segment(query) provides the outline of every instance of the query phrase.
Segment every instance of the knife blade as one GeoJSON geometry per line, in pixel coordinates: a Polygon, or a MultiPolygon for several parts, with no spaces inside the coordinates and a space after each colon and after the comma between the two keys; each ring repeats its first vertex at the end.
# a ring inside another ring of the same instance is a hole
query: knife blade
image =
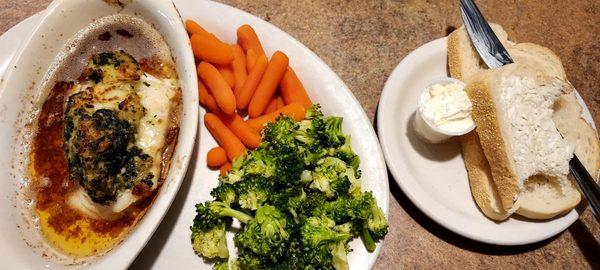
{"type": "MultiPolygon", "coordinates": [[[[493,31],[490,26],[481,13],[473,0],[460,0],[460,6],[461,14],[465,27],[474,46],[481,58],[489,68],[494,69],[514,62],[510,55],[493,31]]],[[[598,221],[600,221],[600,187],[581,162],[574,153],[569,163],[570,171],[591,207],[598,221]]]]}
{"type": "Polygon", "coordinates": [[[514,62],[508,52],[493,31],[475,4],[472,0],[460,0],[461,15],[465,26],[475,48],[488,67],[495,68],[503,66],[514,62]]]}

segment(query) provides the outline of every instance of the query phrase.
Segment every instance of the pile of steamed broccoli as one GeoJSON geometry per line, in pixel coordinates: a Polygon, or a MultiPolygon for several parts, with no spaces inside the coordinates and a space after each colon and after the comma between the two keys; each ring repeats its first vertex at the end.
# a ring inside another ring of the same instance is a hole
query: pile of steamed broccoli
{"type": "Polygon", "coordinates": [[[267,124],[263,131],[263,142],[260,147],[234,162],[232,170],[226,175],[220,177],[220,184],[210,192],[215,200],[195,205],[197,214],[191,227],[192,246],[196,253],[214,262],[214,269],[334,269],[339,270],[348,269],[347,254],[350,250],[348,244],[351,239],[360,236],[367,249],[372,252],[375,248],[375,244],[387,234],[388,225],[385,216],[371,193],[361,191],[359,163],[359,157],[351,150],[350,138],[341,131],[342,117],[323,116],[317,104],[308,110],[305,120],[298,122],[286,117],[279,117],[276,122],[267,124]],[[237,259],[230,265],[228,261],[229,255],[225,235],[227,227],[231,224],[233,217],[243,225],[234,238],[238,253],[237,259]]]}

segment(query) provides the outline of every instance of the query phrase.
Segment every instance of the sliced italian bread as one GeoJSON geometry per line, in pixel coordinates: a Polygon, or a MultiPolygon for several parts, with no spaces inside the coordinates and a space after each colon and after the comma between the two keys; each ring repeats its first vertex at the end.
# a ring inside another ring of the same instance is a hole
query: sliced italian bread
{"type": "MultiPolygon", "coordinates": [[[[489,171],[489,164],[483,166],[487,160],[481,148],[479,141],[479,135],[474,131],[460,138],[462,151],[473,196],[477,204],[484,214],[492,219],[503,220],[515,210],[521,215],[535,219],[547,219],[569,210],[580,201],[580,195],[574,191],[574,186],[571,182],[564,188],[551,182],[544,178],[535,177],[524,182],[523,194],[516,204],[503,205],[498,199],[498,190],[489,171]],[[494,187],[485,189],[481,187],[494,187]]],[[[597,178],[600,165],[600,153],[596,131],[580,116],[581,108],[573,92],[560,97],[555,104],[553,117],[557,127],[568,141],[575,146],[575,152],[593,175],[597,178]]],[[[560,60],[551,50],[535,44],[527,43],[515,44],[507,40],[506,32],[497,24],[491,24],[493,29],[508,50],[515,61],[524,70],[534,71],[535,73],[567,80],[560,60]]],[[[463,26],[452,33],[448,38],[448,63],[450,75],[468,83],[478,79],[486,68],[472,45],[463,26]]]]}
{"type": "Polygon", "coordinates": [[[492,177],[497,189],[504,210],[509,212],[513,209],[520,209],[525,202],[533,209],[540,208],[548,214],[572,208],[579,202],[580,197],[567,178],[569,171],[568,163],[573,153],[573,148],[569,142],[560,135],[552,119],[554,102],[562,95],[570,91],[569,85],[560,79],[539,75],[519,65],[510,65],[491,71],[485,71],[485,78],[469,85],[467,91],[473,104],[473,118],[477,126],[476,131],[479,136],[480,144],[489,163],[492,177]]]}
{"type": "MultiPolygon", "coordinates": [[[[451,77],[459,79],[468,84],[483,71],[488,69],[484,62],[481,59],[472,44],[466,30],[463,26],[452,32],[448,37],[447,45],[448,57],[448,66],[451,77]]],[[[498,37],[501,42],[506,46],[508,45],[507,34],[499,24],[489,23],[492,29],[498,37]]]]}
{"type": "Polygon", "coordinates": [[[561,96],[554,105],[554,111],[553,118],[561,135],[575,146],[575,153],[586,168],[595,179],[598,179],[600,172],[600,147],[597,133],[589,123],[581,117],[582,109],[578,101],[574,90],[571,93],[561,96]]]}
{"type": "MultiPolygon", "coordinates": [[[[514,210],[507,212],[499,199],[497,188],[492,178],[488,162],[479,143],[479,137],[475,130],[467,134],[459,137],[462,155],[468,175],[472,195],[479,208],[488,218],[496,220],[505,220],[514,210]]],[[[487,69],[485,65],[481,60],[472,44],[464,27],[460,27],[449,35],[447,44],[448,56],[448,68],[451,76],[468,83],[481,74],[481,72],[487,69]]],[[[507,42],[507,35],[500,25],[491,23],[491,27],[503,43],[507,42]]],[[[507,209],[511,210],[511,206],[507,209]]]]}
{"type": "Polygon", "coordinates": [[[472,196],[479,208],[488,218],[495,220],[505,220],[511,213],[504,210],[498,192],[498,188],[493,180],[488,160],[486,159],[480,144],[478,134],[474,131],[460,137],[463,157],[467,170],[472,196]]]}
{"type": "MultiPolygon", "coordinates": [[[[554,110],[553,119],[562,136],[574,146],[574,151],[583,164],[593,177],[598,180],[600,165],[600,152],[597,134],[591,125],[584,120],[581,116],[582,109],[578,102],[574,90],[569,93],[562,96],[554,103],[554,110]]],[[[560,189],[552,182],[539,184],[547,179],[529,179],[526,183],[526,190],[523,194],[520,200],[525,201],[517,211],[517,214],[534,219],[547,219],[563,213],[567,212],[572,208],[579,204],[581,197],[578,192],[571,175],[569,175],[570,180],[570,187],[561,190],[564,194],[559,193],[560,189]],[[532,190],[544,190],[548,190],[543,192],[529,192],[532,190]],[[560,203],[549,203],[556,201],[560,203]],[[562,209],[563,206],[568,209],[562,209]]]]}

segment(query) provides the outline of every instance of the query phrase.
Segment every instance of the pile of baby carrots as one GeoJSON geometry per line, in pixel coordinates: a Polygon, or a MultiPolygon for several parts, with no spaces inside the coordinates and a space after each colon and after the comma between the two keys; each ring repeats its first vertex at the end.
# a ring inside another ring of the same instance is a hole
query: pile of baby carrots
{"type": "Polygon", "coordinates": [[[268,58],[254,29],[246,24],[237,28],[237,44],[227,44],[192,20],[186,20],[186,27],[197,66],[199,102],[207,111],[204,117],[204,123],[219,145],[207,153],[207,165],[212,168],[220,168],[221,175],[227,173],[231,168],[231,162],[240,157],[245,156],[247,149],[256,149],[262,141],[261,132],[265,124],[276,120],[277,116],[284,115],[299,121],[303,119],[306,111],[313,104],[303,85],[289,64],[289,58],[284,52],[277,51],[268,58]],[[244,120],[247,114],[248,119],[244,120]]]}

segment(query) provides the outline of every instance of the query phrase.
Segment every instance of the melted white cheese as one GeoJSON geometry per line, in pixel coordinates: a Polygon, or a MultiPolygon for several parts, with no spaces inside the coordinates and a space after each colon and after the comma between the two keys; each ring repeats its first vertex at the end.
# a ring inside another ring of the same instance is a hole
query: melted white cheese
{"type": "MultiPolygon", "coordinates": [[[[170,79],[161,79],[145,73],[135,85],[135,90],[140,98],[141,105],[145,108],[145,113],[141,120],[136,132],[136,146],[141,149],[153,159],[152,166],[149,170],[154,176],[151,180],[153,184],[151,189],[156,189],[161,170],[162,152],[165,142],[169,120],[171,101],[176,92],[177,87],[176,80],[170,79]]],[[[105,206],[93,202],[83,188],[79,187],[68,199],[69,205],[84,215],[94,218],[111,218],[117,216],[121,212],[141,198],[133,194],[131,189],[120,191],[115,202],[109,205],[105,206]]],[[[121,100],[121,96],[126,96],[126,91],[119,91],[122,90],[118,88],[112,90],[109,95],[103,95],[107,102],[102,102],[94,104],[95,109],[114,109],[119,104],[113,100],[121,100]]],[[[73,87],[72,94],[82,91],[91,85],[87,82],[73,87]]],[[[127,83],[120,87],[130,87],[127,83]]]]}
{"type": "Polygon", "coordinates": [[[175,81],[171,79],[160,79],[146,73],[141,79],[137,92],[141,99],[141,104],[146,110],[138,128],[136,139],[136,146],[143,150],[147,154],[153,157],[153,164],[150,170],[154,176],[152,189],[156,188],[156,183],[160,173],[160,169],[162,154],[162,150],[165,143],[167,128],[168,128],[171,100],[175,94],[175,81]]]}

